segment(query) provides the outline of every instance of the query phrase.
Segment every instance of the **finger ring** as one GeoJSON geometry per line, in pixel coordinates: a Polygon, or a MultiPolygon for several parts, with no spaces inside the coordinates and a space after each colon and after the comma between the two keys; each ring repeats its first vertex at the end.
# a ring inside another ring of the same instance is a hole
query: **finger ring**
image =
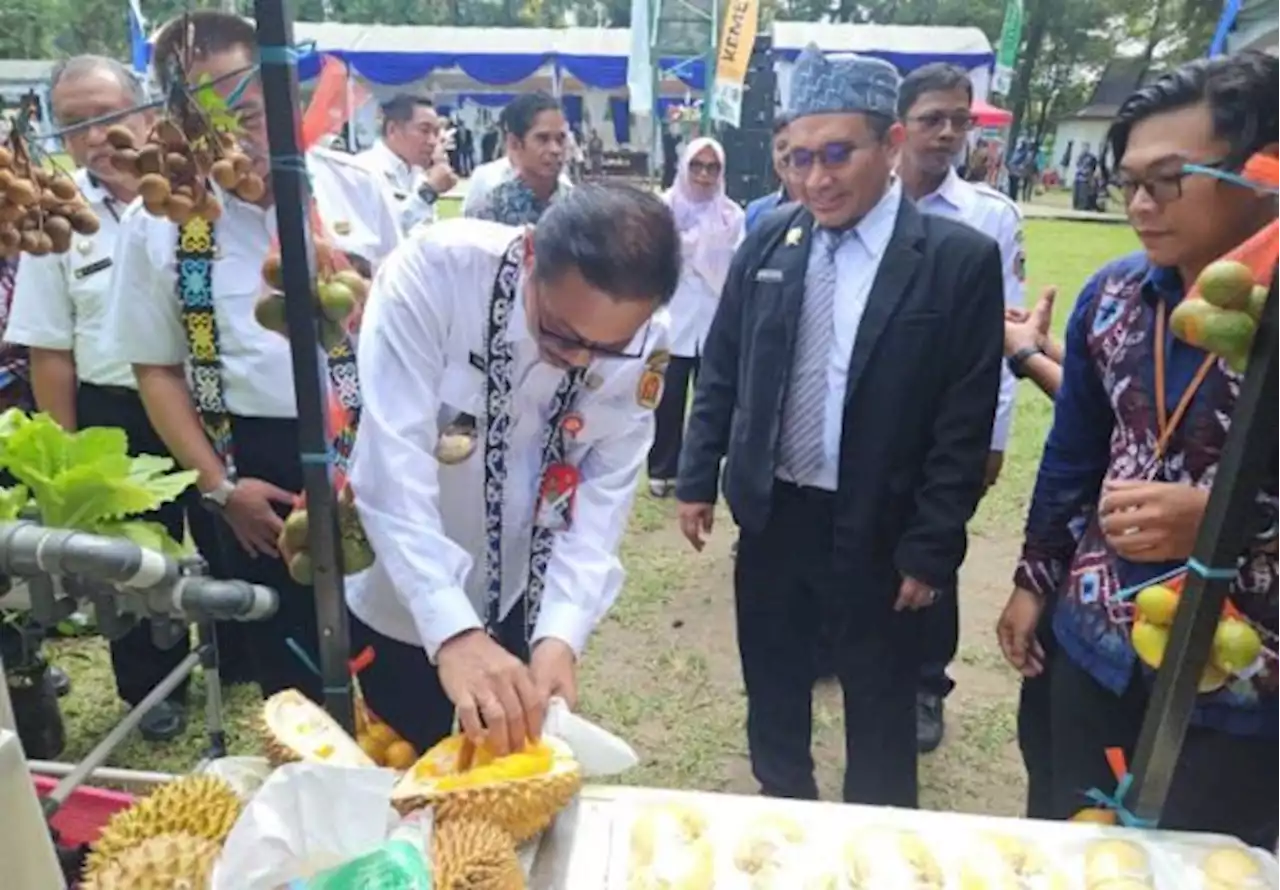
{"type": "Polygon", "coordinates": [[[930,589],[928,598],[931,605],[933,603],[938,599],[939,591],[935,589],[930,589]]]}

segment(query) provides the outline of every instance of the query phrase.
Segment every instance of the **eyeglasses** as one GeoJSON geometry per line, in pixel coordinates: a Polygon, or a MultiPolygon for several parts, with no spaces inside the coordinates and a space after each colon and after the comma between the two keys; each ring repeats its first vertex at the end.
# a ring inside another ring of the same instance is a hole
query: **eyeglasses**
{"type": "Polygon", "coordinates": [[[810,169],[817,160],[825,168],[831,169],[845,166],[851,159],[853,154],[863,147],[851,142],[832,142],[824,145],[816,151],[804,148],[794,147],[789,150],[786,156],[786,164],[793,169],[802,171],[810,169]]]}
{"type": "Polygon", "coordinates": [[[1126,207],[1135,199],[1140,187],[1156,205],[1164,206],[1182,198],[1183,180],[1189,176],[1197,175],[1200,171],[1194,167],[1215,170],[1220,168],[1224,161],[1219,161],[1200,163],[1193,167],[1189,165],[1163,173],[1138,176],[1122,171],[1118,174],[1116,182],[1123,196],[1126,207]]]}
{"type": "Polygon", "coordinates": [[[639,359],[644,357],[651,328],[651,320],[646,323],[644,335],[637,350],[586,340],[571,332],[558,331],[547,327],[546,320],[548,313],[541,286],[536,282],[536,276],[531,274],[526,280],[526,287],[533,287],[533,296],[537,311],[537,326],[539,339],[545,344],[562,351],[585,351],[595,357],[614,359],[639,359]]]}
{"type": "Polygon", "coordinates": [[[948,121],[954,131],[966,132],[972,128],[975,122],[973,116],[967,111],[948,113],[939,111],[907,118],[908,122],[916,123],[926,130],[932,131],[941,129],[948,121]]]}
{"type": "Polygon", "coordinates": [[[722,172],[722,165],[717,161],[705,162],[694,160],[689,162],[689,170],[691,174],[699,174],[699,173],[717,176],[722,172]]]}

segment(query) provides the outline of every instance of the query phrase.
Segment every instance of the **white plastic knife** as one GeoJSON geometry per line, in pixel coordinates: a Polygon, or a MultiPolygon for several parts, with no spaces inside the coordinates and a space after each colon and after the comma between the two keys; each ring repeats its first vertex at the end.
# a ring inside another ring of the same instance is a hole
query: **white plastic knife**
{"type": "Polygon", "coordinates": [[[547,716],[544,722],[544,732],[565,742],[573,753],[587,778],[617,775],[639,764],[639,759],[635,752],[626,742],[588,720],[572,713],[562,698],[552,698],[549,704],[547,716]]]}

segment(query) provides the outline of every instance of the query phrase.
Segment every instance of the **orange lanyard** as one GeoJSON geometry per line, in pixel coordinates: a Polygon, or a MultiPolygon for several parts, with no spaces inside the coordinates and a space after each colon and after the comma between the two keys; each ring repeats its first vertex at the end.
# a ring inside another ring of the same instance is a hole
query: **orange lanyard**
{"type": "Polygon", "coordinates": [[[1183,419],[1195,395],[1216,360],[1216,356],[1210,354],[1205,357],[1193,378],[1183,393],[1171,418],[1168,414],[1166,398],[1166,376],[1165,343],[1166,314],[1164,302],[1162,298],[1157,304],[1156,315],[1154,352],[1156,401],[1159,436],[1155,451],[1155,459],[1160,461],[1174,431],[1183,419]]]}

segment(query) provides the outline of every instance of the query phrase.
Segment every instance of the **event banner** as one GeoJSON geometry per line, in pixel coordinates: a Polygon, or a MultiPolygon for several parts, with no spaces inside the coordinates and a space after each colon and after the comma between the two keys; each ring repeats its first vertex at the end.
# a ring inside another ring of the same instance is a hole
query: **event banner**
{"type": "Polygon", "coordinates": [[[744,86],[748,64],[757,34],[759,9],[758,0],[729,0],[725,8],[725,19],[718,49],[712,97],[711,115],[713,120],[735,127],[740,126],[744,86]]]}
{"type": "Polygon", "coordinates": [[[1022,0],[1007,0],[1004,19],[997,49],[997,56],[992,88],[995,93],[1008,95],[1011,89],[1014,70],[1022,36],[1024,10],[1022,0]]]}

